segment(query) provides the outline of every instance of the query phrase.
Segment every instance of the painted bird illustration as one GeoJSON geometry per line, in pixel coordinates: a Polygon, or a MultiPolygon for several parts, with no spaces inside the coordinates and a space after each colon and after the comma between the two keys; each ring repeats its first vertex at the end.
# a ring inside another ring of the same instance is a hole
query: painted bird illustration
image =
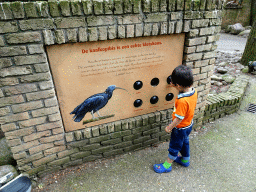
{"type": "Polygon", "coordinates": [[[87,112],[91,112],[92,118],[95,119],[94,113],[96,112],[100,118],[102,116],[99,114],[99,110],[103,108],[108,102],[111,98],[115,89],[122,89],[127,91],[128,90],[118,87],[114,86],[116,85],[111,85],[104,91],[106,92],[96,94],[91,96],[88,98],[82,103],[75,108],[70,114],[74,114],[73,119],[75,122],[79,122],[83,119],[87,112]]]}

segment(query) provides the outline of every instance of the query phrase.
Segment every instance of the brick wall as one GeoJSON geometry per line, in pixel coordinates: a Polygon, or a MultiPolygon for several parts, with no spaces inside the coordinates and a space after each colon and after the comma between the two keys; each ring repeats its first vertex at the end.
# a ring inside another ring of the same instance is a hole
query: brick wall
{"type": "Polygon", "coordinates": [[[97,126],[77,131],[65,133],[63,126],[57,99],[45,49],[46,45],[116,39],[149,36],[178,33],[186,33],[184,49],[183,64],[192,67],[195,78],[195,86],[198,91],[198,102],[194,120],[196,129],[200,128],[203,120],[207,96],[210,89],[210,77],[213,73],[213,67],[216,55],[215,51],[220,29],[223,2],[219,0],[203,0],[197,1],[185,0],[115,0],[111,1],[101,0],[83,0],[79,2],[71,2],[67,1],[55,2],[25,2],[1,3],[0,10],[0,116],[1,129],[4,133],[20,171],[39,175],[55,170],[93,160],[144,148],[159,142],[165,141],[170,137],[163,131],[171,117],[172,109],[161,111],[97,126]]]}
{"type": "Polygon", "coordinates": [[[203,123],[205,123],[210,122],[225,116],[225,115],[229,115],[233,113],[237,112],[240,106],[242,99],[244,95],[249,82],[249,78],[245,76],[239,76],[231,86],[228,91],[224,93],[208,95],[204,114],[203,123]]]}

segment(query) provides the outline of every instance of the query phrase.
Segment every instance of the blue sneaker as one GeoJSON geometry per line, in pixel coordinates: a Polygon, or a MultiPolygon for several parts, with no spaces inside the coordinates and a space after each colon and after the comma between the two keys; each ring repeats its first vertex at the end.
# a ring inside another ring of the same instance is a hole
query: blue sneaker
{"type": "Polygon", "coordinates": [[[184,163],[181,161],[182,157],[181,156],[177,156],[177,158],[173,161],[177,163],[178,163],[183,166],[186,167],[187,167],[191,164],[190,163],[189,161],[185,163],[184,163]]]}
{"type": "Polygon", "coordinates": [[[155,164],[154,163],[153,168],[156,173],[166,173],[171,171],[172,170],[172,166],[171,166],[167,169],[162,165],[164,164],[155,164]]]}

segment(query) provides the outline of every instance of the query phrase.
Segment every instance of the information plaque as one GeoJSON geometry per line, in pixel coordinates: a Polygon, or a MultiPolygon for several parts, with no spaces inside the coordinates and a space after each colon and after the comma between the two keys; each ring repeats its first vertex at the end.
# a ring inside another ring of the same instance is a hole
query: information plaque
{"type": "Polygon", "coordinates": [[[166,35],[136,38],[119,39],[104,41],[89,42],[47,46],[47,52],[59,103],[66,133],[67,132],[128,118],[166,109],[173,107],[175,97],[177,96],[177,91],[167,83],[167,79],[175,67],[182,64],[184,40],[186,34],[174,34],[172,35],[166,35]]]}

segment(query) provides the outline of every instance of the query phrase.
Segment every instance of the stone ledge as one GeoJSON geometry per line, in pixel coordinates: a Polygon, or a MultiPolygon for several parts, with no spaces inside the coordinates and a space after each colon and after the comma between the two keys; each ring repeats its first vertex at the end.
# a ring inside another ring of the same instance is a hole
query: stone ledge
{"type": "Polygon", "coordinates": [[[186,10],[185,19],[190,19],[201,18],[204,16],[198,11],[205,11],[204,17],[214,19],[218,17],[221,13],[222,6],[223,0],[219,1],[216,11],[214,6],[210,6],[205,3],[201,3],[200,7],[195,2],[187,1],[184,4],[184,0],[172,0],[168,2],[168,6],[166,1],[158,0],[122,0],[115,0],[111,2],[95,1],[87,0],[70,2],[66,0],[58,2],[53,1],[47,2],[7,2],[1,3],[0,10],[0,20],[20,19],[29,18],[42,18],[51,17],[70,16],[97,15],[122,14],[126,14],[133,13],[137,14],[141,12],[146,13],[151,13],[171,11],[172,12],[186,10]]]}
{"type": "Polygon", "coordinates": [[[150,125],[159,124],[161,120],[162,121],[166,119],[171,119],[172,109],[167,109],[169,110],[164,110],[159,112],[151,113],[145,115],[133,117],[125,120],[122,120],[105,124],[91,127],[75,131],[66,133],[65,134],[66,141],[69,143],[72,142],[76,142],[81,140],[93,138],[103,136],[101,135],[106,135],[119,133],[121,137],[122,136],[126,136],[127,130],[130,134],[130,130],[137,131],[142,133],[144,131],[150,129],[154,129],[149,126],[150,125]]]}
{"type": "Polygon", "coordinates": [[[234,82],[231,86],[227,92],[218,94],[209,94],[207,99],[207,103],[205,107],[205,110],[203,119],[203,123],[206,123],[210,121],[213,121],[221,117],[234,113],[238,110],[247,87],[249,82],[249,78],[245,76],[239,76],[234,82]]]}

